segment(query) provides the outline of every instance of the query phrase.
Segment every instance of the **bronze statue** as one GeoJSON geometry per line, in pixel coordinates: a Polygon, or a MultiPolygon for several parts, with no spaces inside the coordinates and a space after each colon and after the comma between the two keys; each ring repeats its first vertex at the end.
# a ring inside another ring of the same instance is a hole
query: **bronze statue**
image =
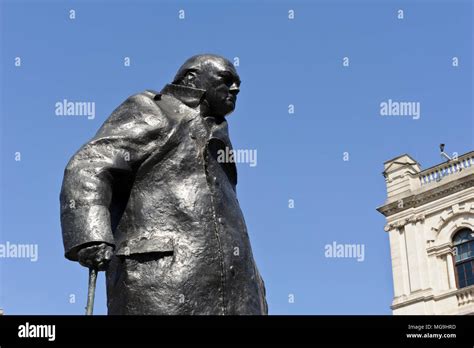
{"type": "Polygon", "coordinates": [[[61,221],[66,258],[93,269],[106,271],[108,314],[267,314],[264,283],[255,264],[244,219],[236,195],[237,173],[235,163],[218,161],[218,152],[231,147],[225,116],[234,110],[240,83],[239,77],[233,65],[221,56],[206,54],[190,57],[179,70],[173,82],[165,86],[160,93],[148,91],[131,96],[115,110],[89,142],[82,146],[66,166],[60,198],[61,206],[61,221]]]}

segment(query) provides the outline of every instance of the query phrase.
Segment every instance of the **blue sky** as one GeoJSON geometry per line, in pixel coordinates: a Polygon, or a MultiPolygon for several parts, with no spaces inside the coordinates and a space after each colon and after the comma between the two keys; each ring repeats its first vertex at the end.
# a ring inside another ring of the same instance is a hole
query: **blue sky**
{"type": "MultiPolygon", "coordinates": [[[[473,151],[473,4],[469,1],[118,1],[5,1],[1,1],[1,243],[38,244],[38,262],[14,258],[0,258],[0,306],[8,314],[82,314],[86,299],[88,270],[64,259],[59,219],[59,194],[64,166],[76,150],[92,137],[109,114],[128,96],[146,89],[160,90],[173,76],[185,59],[195,54],[209,52],[240,60],[237,69],[243,82],[236,110],[228,119],[234,149],[257,149],[257,166],[239,163],[238,197],[246,219],[257,264],[266,284],[270,314],[389,314],[393,293],[388,236],[383,230],[385,218],[375,210],[386,198],[382,162],[407,152],[426,168],[441,162],[437,145],[445,142],[447,153],[473,151]],[[55,103],[63,100],[96,102],[96,118],[55,116],[55,103]],[[365,246],[365,260],[325,258],[325,244],[338,243],[361,244],[365,246]],[[420,118],[380,115],[380,103],[389,100],[421,103],[420,118]],[[452,67],[452,57],[458,57],[460,66],[452,67]],[[404,20],[397,19],[397,10],[404,10],[404,20]],[[124,56],[131,58],[131,66],[124,67],[124,56]],[[69,19],[69,10],[76,10],[76,19],[69,19]],[[343,67],[343,57],[349,57],[349,67],[343,67]],[[294,114],[288,114],[288,104],[294,104],[294,114]],[[294,20],[288,18],[288,10],[295,10],[294,20]],[[185,11],[185,19],[178,18],[180,8],[185,11]],[[293,199],[296,207],[289,209],[288,199],[293,199]],[[15,57],[21,57],[21,66],[15,66],[15,57]],[[21,152],[21,161],[15,161],[15,152],[21,152]],[[344,152],[349,152],[349,161],[343,161],[344,152]]],[[[99,275],[95,314],[106,314],[104,274],[99,275]]]]}

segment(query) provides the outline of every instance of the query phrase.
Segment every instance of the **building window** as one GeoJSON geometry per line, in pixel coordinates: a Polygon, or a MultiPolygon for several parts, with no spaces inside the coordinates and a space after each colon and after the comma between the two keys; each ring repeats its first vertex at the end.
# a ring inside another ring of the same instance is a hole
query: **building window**
{"type": "Polygon", "coordinates": [[[466,228],[461,230],[454,236],[453,241],[455,253],[455,262],[458,285],[459,288],[463,288],[469,286],[474,285],[474,232],[466,228]]]}

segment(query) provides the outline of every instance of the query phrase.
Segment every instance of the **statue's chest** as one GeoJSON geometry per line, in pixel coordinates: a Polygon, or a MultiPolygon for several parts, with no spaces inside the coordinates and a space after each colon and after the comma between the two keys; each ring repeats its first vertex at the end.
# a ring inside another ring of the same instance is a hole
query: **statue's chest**
{"type": "Polygon", "coordinates": [[[207,171],[212,173],[217,176],[221,173],[225,174],[229,180],[231,184],[235,186],[237,182],[237,170],[232,155],[233,149],[229,137],[227,123],[224,121],[219,122],[209,116],[208,118],[198,117],[193,120],[190,133],[194,139],[199,145],[200,150],[207,167],[207,171]],[[223,172],[220,171],[221,168],[223,172]]]}
{"type": "Polygon", "coordinates": [[[196,141],[200,146],[207,147],[210,141],[211,142],[219,141],[222,145],[231,149],[231,144],[229,136],[228,131],[227,123],[225,121],[219,122],[214,119],[215,118],[209,117],[205,118],[201,116],[197,116],[191,121],[187,130],[190,138],[196,141]]]}

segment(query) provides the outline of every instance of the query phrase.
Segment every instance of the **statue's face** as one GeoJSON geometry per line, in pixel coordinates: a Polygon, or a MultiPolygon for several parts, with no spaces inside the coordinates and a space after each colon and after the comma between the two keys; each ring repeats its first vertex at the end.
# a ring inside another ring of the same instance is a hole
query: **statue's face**
{"type": "Polygon", "coordinates": [[[225,116],[234,111],[238,92],[239,94],[240,79],[233,65],[226,60],[220,59],[213,60],[210,60],[203,68],[198,78],[200,86],[196,87],[206,90],[205,99],[209,107],[209,114],[212,115],[221,117],[225,116]]]}

